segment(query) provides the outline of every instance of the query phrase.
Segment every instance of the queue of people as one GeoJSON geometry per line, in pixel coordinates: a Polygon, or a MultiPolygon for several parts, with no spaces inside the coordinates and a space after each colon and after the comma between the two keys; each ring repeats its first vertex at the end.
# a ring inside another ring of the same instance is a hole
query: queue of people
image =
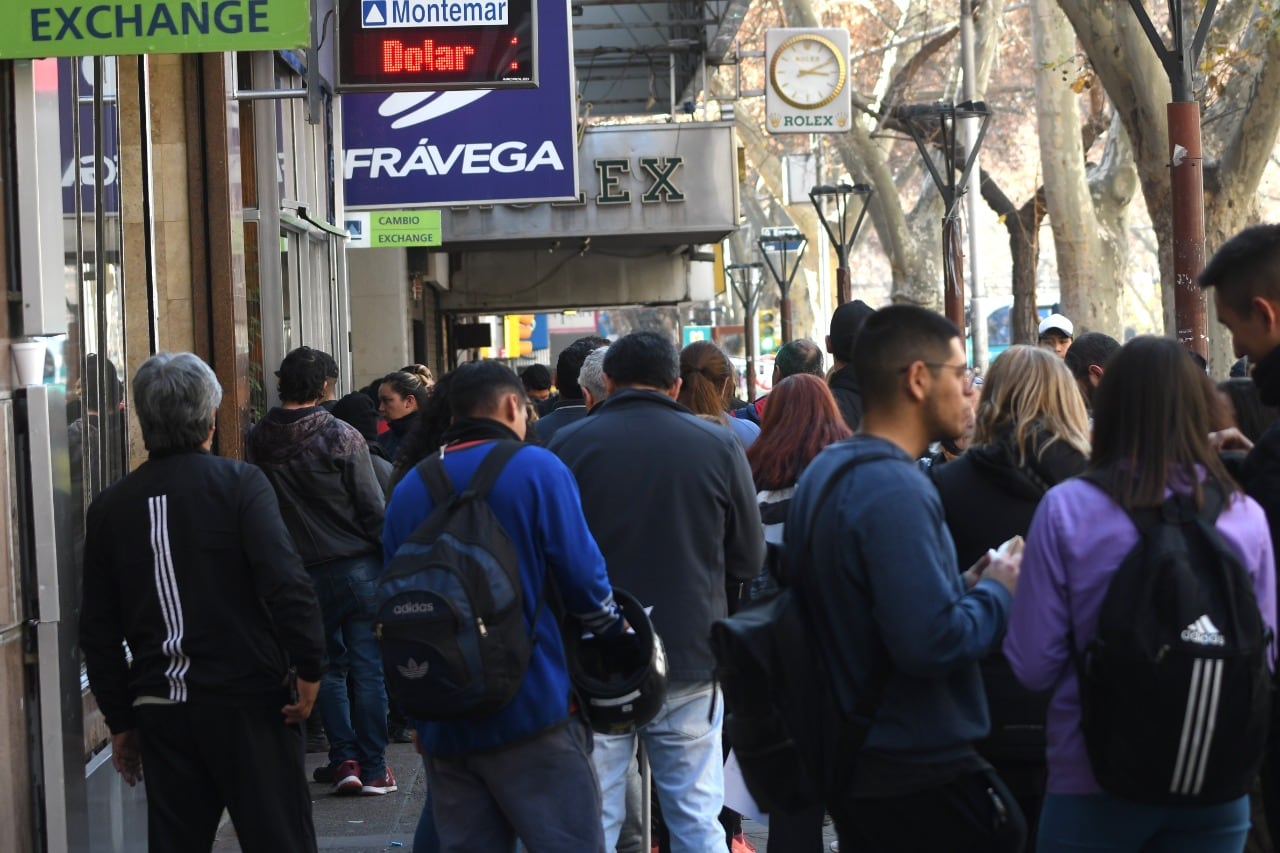
{"type": "MultiPolygon", "coordinates": [[[[1259,812],[1273,836],[1280,828],[1280,753],[1266,737],[1277,621],[1274,534],[1280,525],[1280,226],[1255,226],[1223,244],[1200,275],[1253,378],[1215,386],[1178,342],[1146,336],[1122,344],[1055,313],[1040,323],[1038,344],[1009,347],[980,378],[969,365],[962,332],[940,315],[914,306],[841,305],[831,319],[829,376],[818,344],[793,340],[777,354],[772,394],[735,410],[733,364],[716,343],[677,347],[660,332],[580,340],[563,351],[552,376],[474,361],[438,377],[414,364],[335,401],[336,362],[308,346],[289,352],[276,374],[280,402],[248,433],[246,463],[210,455],[220,391],[208,367],[192,354],[156,354],[133,377],[133,399],[150,459],[96,499],[86,516],[81,640],[91,687],[112,731],[113,763],[130,785],[146,774],[152,850],[207,850],[225,807],[246,849],[315,850],[300,724],[317,708],[329,756],[312,780],[339,795],[383,796],[398,789],[385,753],[397,715],[380,609],[387,565],[436,548],[443,518],[478,493],[502,541],[483,542],[484,581],[510,600],[529,649],[514,662],[512,693],[496,711],[407,720],[422,757],[429,791],[414,851],[572,853],[640,849],[638,753],[651,766],[657,850],[696,853],[748,850],[738,814],[725,808],[727,742],[711,625],[790,588],[802,606],[832,702],[863,728],[857,744],[830,743],[843,783],[812,808],[769,815],[769,850],[821,853],[824,813],[834,820],[842,853],[1110,850],[1239,853],[1259,812]],[[645,676],[623,699],[598,702],[592,668],[622,661],[645,676]]],[[[437,576],[403,614],[467,613],[437,576]]],[[[430,666],[471,666],[468,651],[406,661],[395,683],[425,676],[430,666]]],[[[427,647],[462,623],[452,617],[429,624],[427,647]]]]}

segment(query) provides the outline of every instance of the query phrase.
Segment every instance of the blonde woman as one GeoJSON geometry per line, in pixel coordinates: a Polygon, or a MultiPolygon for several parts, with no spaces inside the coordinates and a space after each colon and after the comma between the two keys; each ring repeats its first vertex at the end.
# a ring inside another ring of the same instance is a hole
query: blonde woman
{"type": "MultiPolygon", "coordinates": [[[[985,376],[975,418],[974,442],[960,458],[932,470],[961,567],[974,564],[984,553],[1016,535],[1026,535],[1038,503],[1049,488],[1084,471],[1090,450],[1088,416],[1075,380],[1061,359],[1048,349],[1017,344],[998,356],[985,376]]],[[[996,652],[981,663],[992,723],[990,737],[978,745],[980,751],[1002,776],[1022,808],[1033,840],[1045,782],[1045,700],[1021,688],[1003,656],[996,652]]]]}

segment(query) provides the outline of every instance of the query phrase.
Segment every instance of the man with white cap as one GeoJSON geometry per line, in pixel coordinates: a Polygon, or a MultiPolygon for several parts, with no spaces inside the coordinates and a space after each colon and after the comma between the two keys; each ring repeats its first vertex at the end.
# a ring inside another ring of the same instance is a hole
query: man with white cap
{"type": "Polygon", "coordinates": [[[1040,322],[1038,329],[1038,341],[1040,346],[1050,349],[1060,358],[1064,358],[1068,349],[1072,343],[1074,330],[1071,320],[1059,313],[1052,313],[1040,322]]]}

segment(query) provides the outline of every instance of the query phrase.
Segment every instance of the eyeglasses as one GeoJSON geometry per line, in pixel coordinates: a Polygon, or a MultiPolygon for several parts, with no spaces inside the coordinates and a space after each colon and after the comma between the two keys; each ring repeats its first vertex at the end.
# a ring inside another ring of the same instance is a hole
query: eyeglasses
{"type": "MultiPolygon", "coordinates": [[[[935,371],[946,369],[953,371],[956,377],[965,383],[966,390],[970,390],[981,386],[982,382],[981,376],[973,368],[966,364],[957,365],[948,363],[922,362],[926,366],[935,371]]],[[[909,366],[900,369],[900,373],[909,370],[909,366]]]]}

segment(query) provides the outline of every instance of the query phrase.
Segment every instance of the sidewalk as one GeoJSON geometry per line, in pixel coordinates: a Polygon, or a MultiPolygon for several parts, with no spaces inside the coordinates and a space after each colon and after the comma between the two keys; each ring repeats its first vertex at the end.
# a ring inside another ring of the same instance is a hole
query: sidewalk
{"type": "MultiPolygon", "coordinates": [[[[371,797],[338,797],[330,793],[330,786],[312,783],[313,811],[319,850],[355,853],[410,853],[415,829],[425,800],[425,776],[420,758],[409,744],[390,744],[387,749],[387,759],[396,776],[399,791],[388,795],[371,797]]],[[[214,846],[214,853],[239,853],[240,847],[229,819],[225,817],[214,846]]],[[[766,853],[768,830],[766,826],[744,819],[743,832],[760,853],[766,853]]],[[[326,762],[325,754],[307,754],[307,775],[326,762]]],[[[829,823],[824,829],[824,848],[820,851],[797,851],[797,853],[827,853],[827,845],[835,839],[834,829],[829,823]]]]}
{"type": "MultiPolygon", "coordinates": [[[[367,797],[334,796],[328,784],[311,783],[313,814],[319,851],[349,851],[353,853],[408,853],[412,850],[413,836],[425,799],[425,776],[421,760],[410,744],[389,744],[386,752],[387,760],[396,776],[398,791],[387,795],[367,797]]],[[[225,817],[213,849],[215,853],[238,853],[240,848],[230,821],[225,817]]],[[[328,761],[324,753],[307,754],[307,779],[311,778],[312,771],[328,761]]]]}

